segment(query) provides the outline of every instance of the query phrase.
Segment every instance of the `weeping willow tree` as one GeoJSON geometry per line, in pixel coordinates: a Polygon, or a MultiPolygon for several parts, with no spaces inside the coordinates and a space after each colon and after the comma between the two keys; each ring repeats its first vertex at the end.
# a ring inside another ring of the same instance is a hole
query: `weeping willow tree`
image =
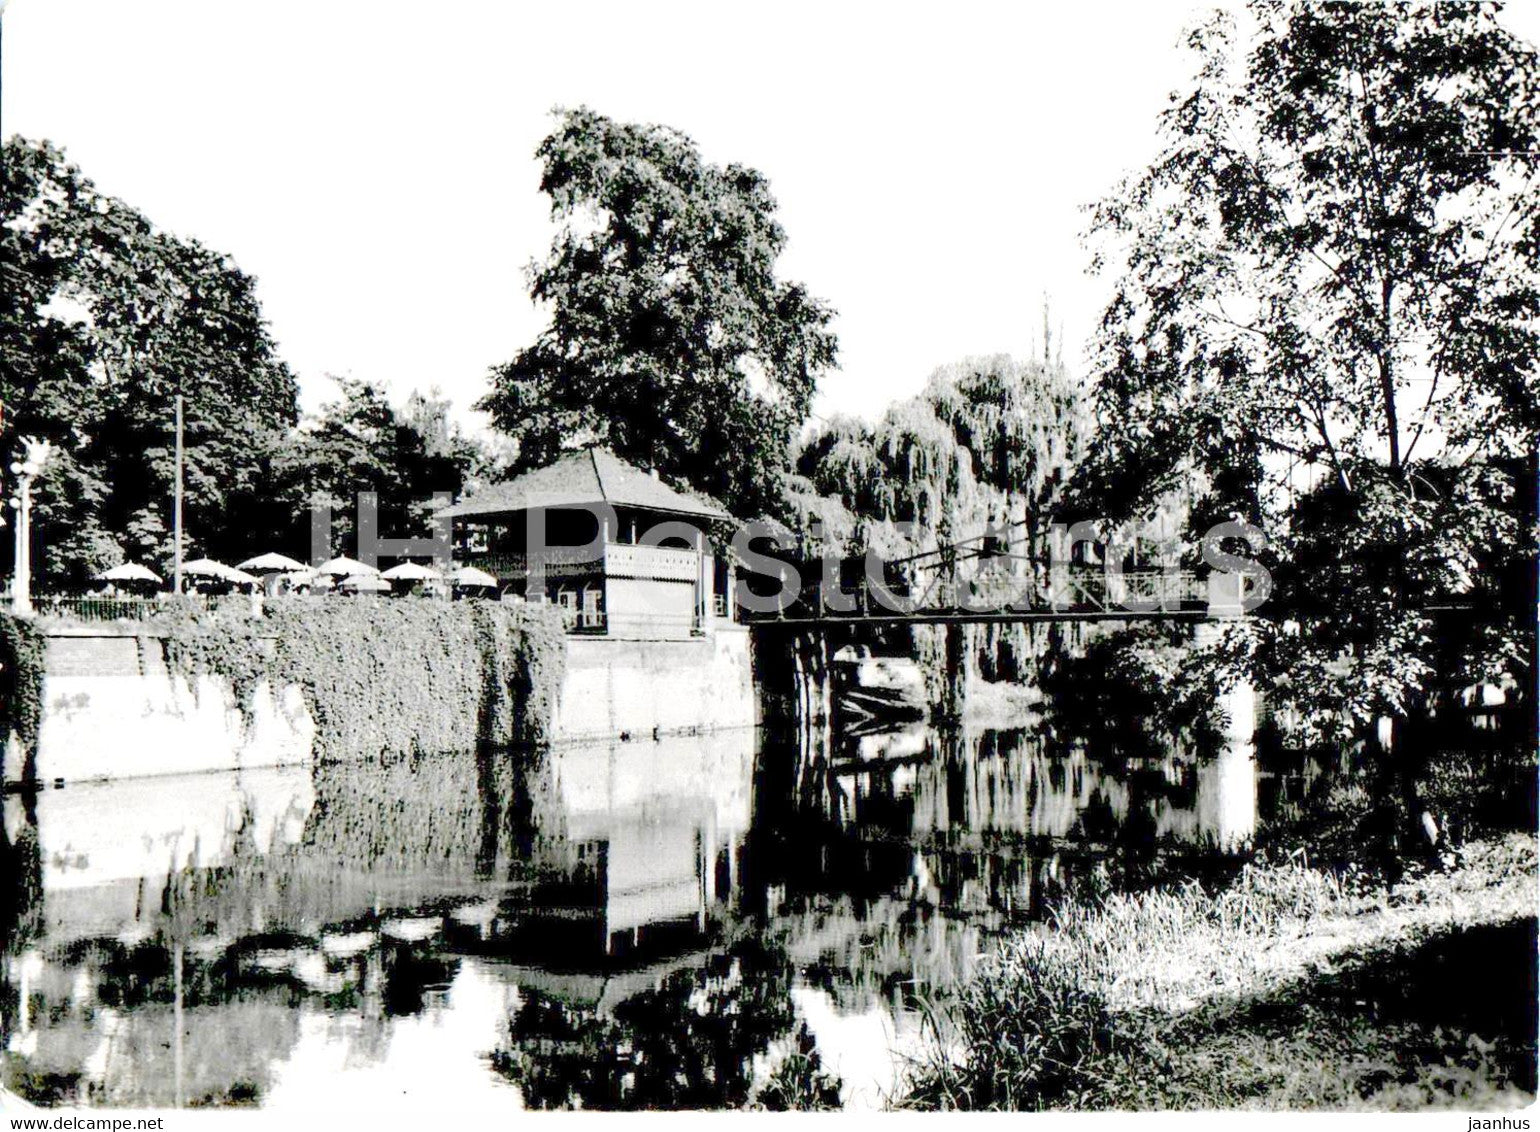
{"type": "MultiPolygon", "coordinates": [[[[1013,553],[1041,562],[1046,556],[1048,528],[1064,504],[1069,480],[1091,441],[1092,421],[1088,398],[1058,360],[1028,361],[998,355],[968,359],[935,371],[921,395],[893,406],[875,426],[850,418],[835,418],[807,439],[799,454],[792,503],[803,551],[860,554],[872,547],[888,558],[920,553],[1009,526],[1013,553]]],[[[987,680],[1020,680],[1035,673],[1038,660],[1053,648],[1060,631],[1046,626],[1005,625],[915,629],[917,646],[938,694],[948,672],[963,680],[975,675],[987,680]]],[[[1024,575],[1033,567],[1017,558],[1005,558],[986,567],[1024,575]]]]}

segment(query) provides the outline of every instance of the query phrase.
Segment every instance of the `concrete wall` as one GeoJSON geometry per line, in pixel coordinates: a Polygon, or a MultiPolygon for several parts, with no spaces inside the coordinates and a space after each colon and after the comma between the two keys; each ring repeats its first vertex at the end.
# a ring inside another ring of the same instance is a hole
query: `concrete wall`
{"type": "Polygon", "coordinates": [[[645,578],[611,577],[605,581],[609,635],[634,639],[663,637],[685,640],[690,639],[696,614],[696,590],[694,582],[645,578]]]}
{"type": "MultiPolygon", "coordinates": [[[[171,774],[310,763],[314,726],[297,687],[275,695],[265,682],[257,687],[249,720],[224,680],[205,675],[190,681],[166,670],[160,640],[102,629],[49,636],[43,710],[38,740],[37,778],[45,783],[156,774],[171,774]]],[[[20,744],[9,742],[5,748],[4,777],[7,783],[18,781],[22,773],[20,744]]]]}
{"type": "MultiPolygon", "coordinates": [[[[237,707],[233,693],[221,678],[201,677],[191,682],[166,670],[160,641],[107,627],[50,635],[36,771],[41,783],[310,764],[315,727],[298,688],[274,690],[259,684],[249,718],[237,707]]],[[[685,641],[639,641],[569,638],[567,675],[554,727],[556,741],[611,739],[751,726],[756,722],[747,630],[724,626],[720,631],[685,641]]],[[[4,746],[4,782],[19,782],[23,773],[21,748],[14,740],[4,746]]]]}
{"type": "Polygon", "coordinates": [[[752,726],[757,722],[748,631],[742,627],[724,626],[704,636],[685,640],[614,640],[569,638],[566,677],[554,729],[558,741],[629,737],[752,726]]]}

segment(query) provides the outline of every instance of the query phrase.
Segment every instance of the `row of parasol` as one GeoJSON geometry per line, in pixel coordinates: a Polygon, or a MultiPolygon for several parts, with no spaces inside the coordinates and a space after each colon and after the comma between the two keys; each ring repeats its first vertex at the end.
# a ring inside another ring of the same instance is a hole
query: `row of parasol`
{"type": "MultiPolygon", "coordinates": [[[[283,554],[269,553],[246,560],[234,567],[206,558],[192,560],[181,565],[184,577],[240,586],[254,586],[275,575],[282,577],[292,586],[312,585],[324,578],[340,591],[359,593],[391,591],[394,583],[429,583],[446,581],[459,589],[495,589],[499,583],[493,575],[472,566],[461,566],[447,574],[429,566],[408,562],[383,571],[352,558],[338,556],[313,568],[283,554]]],[[[97,573],[96,580],[107,583],[163,584],[163,579],[149,568],[137,563],[125,563],[97,573]]]]}

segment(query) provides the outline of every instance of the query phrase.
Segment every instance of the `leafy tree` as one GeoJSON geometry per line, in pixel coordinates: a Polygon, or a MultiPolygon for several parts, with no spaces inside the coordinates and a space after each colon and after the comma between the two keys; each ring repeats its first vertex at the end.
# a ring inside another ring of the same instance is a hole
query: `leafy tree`
{"type": "Polygon", "coordinates": [[[352,379],[337,379],[342,395],[297,432],[285,455],[280,480],[292,485],[290,513],[307,515],[313,503],[333,507],[334,533],[348,550],[356,525],[357,494],[364,492],[377,493],[381,536],[392,538],[424,533],[434,493],[460,494],[469,484],[498,470],[498,463],[485,446],[468,437],[449,419],[449,402],[436,391],[414,392],[400,408],[393,406],[381,385],[352,379]]]}
{"type": "Polygon", "coordinates": [[[980,534],[988,523],[1026,519],[1029,534],[1035,538],[1058,507],[1090,437],[1089,398],[1059,362],[1018,360],[1005,355],[971,358],[935,370],[921,395],[892,406],[875,427],[844,417],[827,422],[801,443],[796,469],[812,493],[837,497],[853,514],[887,522],[914,521],[916,545],[931,546],[944,524],[957,528],[957,538],[980,534]]]}
{"type": "MultiPolygon", "coordinates": [[[[967,359],[936,370],[921,395],[893,406],[874,427],[843,417],[829,422],[806,438],[798,454],[791,509],[802,518],[802,548],[812,553],[818,540],[841,554],[862,555],[869,547],[890,558],[934,549],[940,544],[979,537],[989,528],[1008,528],[1018,551],[1041,561],[1047,557],[1047,527],[1058,515],[1091,437],[1090,397],[1057,360],[1025,361],[1000,355],[967,359]],[[812,538],[812,519],[823,521],[823,540],[812,538]],[[908,534],[900,534],[899,523],[913,523],[908,534]]],[[[958,633],[949,658],[937,630],[919,630],[921,653],[932,662],[937,680],[965,654],[968,667],[991,679],[1021,679],[1045,651],[1054,633],[1018,626],[967,626],[958,633]]],[[[1028,569],[1018,560],[1003,568],[1024,576],[1028,569]]]]}
{"type": "Polygon", "coordinates": [[[518,442],[520,466],[546,464],[563,448],[588,441],[603,442],[629,461],[691,484],[745,515],[772,512],[780,503],[793,437],[807,415],[817,377],[835,363],[832,311],[798,284],[777,279],[774,266],[786,242],[766,180],[750,167],[706,164],[689,138],[667,127],[619,123],[584,108],[561,112],[557,127],[537,150],[558,231],[546,261],[530,267],[530,295],[551,309],[551,323],[536,341],[493,373],[493,389],[480,405],[518,442]]]}
{"type": "MultiPolygon", "coordinates": [[[[1276,596],[1234,651],[1300,709],[1307,733],[1368,735],[1379,718],[1403,721],[1439,703],[1457,684],[1506,672],[1521,687],[1533,685],[1532,606],[1464,635],[1460,655],[1437,655],[1443,632],[1429,605],[1453,597],[1488,607],[1504,604],[1491,583],[1505,563],[1534,561],[1533,517],[1519,501],[1540,418],[1536,349],[1540,347],[1540,200],[1533,183],[1540,142],[1540,83],[1534,50],[1501,27],[1494,6],[1252,2],[1255,36],[1242,54],[1230,16],[1216,15],[1189,38],[1200,64],[1193,84],[1160,117],[1161,154],[1095,208],[1092,230],[1117,284],[1097,344],[1104,501],[1128,512],[1179,482],[1201,485],[1194,527],[1234,513],[1265,523],[1278,555],[1276,596]]],[[[1420,752],[1408,741],[1391,760],[1409,815],[1419,811],[1414,784],[1420,752]]]]}
{"type": "Polygon", "coordinates": [[[223,553],[245,549],[264,537],[249,525],[266,493],[265,469],[298,417],[295,379],[277,355],[255,295],[254,282],[224,256],[156,229],[139,212],[100,192],[50,143],[13,138],[5,144],[3,188],[4,298],[0,302],[0,396],[5,402],[5,446],[13,448],[16,435],[37,435],[53,441],[59,453],[38,484],[34,527],[47,552],[37,558],[43,584],[77,584],[125,554],[164,566],[170,557],[175,396],[185,398],[185,517],[189,549],[223,553]]]}

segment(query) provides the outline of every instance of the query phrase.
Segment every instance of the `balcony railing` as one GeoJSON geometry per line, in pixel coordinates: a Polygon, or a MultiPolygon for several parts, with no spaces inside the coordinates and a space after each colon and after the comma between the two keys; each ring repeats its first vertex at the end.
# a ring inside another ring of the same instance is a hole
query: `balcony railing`
{"type": "MultiPolygon", "coordinates": [[[[556,549],[544,552],[537,558],[549,575],[599,574],[602,559],[596,559],[587,547],[556,549]]],[[[492,552],[488,553],[467,553],[464,557],[465,562],[496,575],[501,580],[523,577],[529,573],[531,557],[521,552],[492,552]]]]}
{"type": "Polygon", "coordinates": [[[615,543],[606,547],[605,571],[608,576],[671,580],[693,582],[699,578],[701,558],[697,551],[691,550],[635,544],[615,543]]]}
{"type": "MultiPolygon", "coordinates": [[[[614,577],[642,578],[693,582],[699,577],[700,555],[694,550],[625,543],[612,543],[605,546],[601,556],[596,558],[589,547],[556,548],[542,552],[535,559],[549,576],[603,575],[614,577]]],[[[528,575],[532,558],[525,553],[493,552],[484,554],[466,554],[465,561],[502,579],[517,578],[528,575]]]]}

